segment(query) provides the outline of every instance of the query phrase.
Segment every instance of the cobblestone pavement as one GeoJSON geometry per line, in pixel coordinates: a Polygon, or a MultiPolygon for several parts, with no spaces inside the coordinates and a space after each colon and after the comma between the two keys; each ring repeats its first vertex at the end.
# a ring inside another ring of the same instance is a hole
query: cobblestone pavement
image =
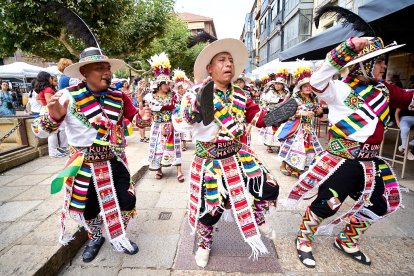
{"type": "MultiPolygon", "coordinates": [[[[163,180],[155,180],[155,172],[148,172],[138,182],[136,190],[138,215],[128,228],[128,236],[140,246],[139,254],[131,256],[114,252],[108,243],[104,244],[97,258],[92,262],[87,264],[82,262],[80,256],[83,246],[72,261],[61,270],[60,275],[222,275],[226,272],[198,271],[185,271],[173,269],[180,238],[180,231],[183,224],[187,199],[186,191],[187,184],[177,182],[175,168],[165,168],[163,180]],[[159,220],[160,212],[171,212],[171,218],[167,220],[159,220]]],[[[58,234],[57,213],[62,203],[62,193],[50,196],[49,189],[50,180],[63,167],[65,159],[42,157],[17,168],[8,171],[0,176],[0,275],[34,275],[56,252],[60,246],[56,244],[58,234]]],[[[361,265],[343,255],[332,247],[334,236],[317,236],[314,248],[314,255],[318,263],[316,269],[306,269],[297,259],[293,242],[302,215],[307,203],[301,203],[297,211],[286,210],[281,204],[268,216],[268,221],[277,232],[275,247],[284,275],[334,274],[375,274],[414,275],[414,265],[414,195],[411,191],[402,195],[405,208],[373,225],[362,239],[362,249],[371,257],[373,264],[369,267],[361,265]]],[[[281,188],[280,200],[286,198],[288,191],[295,181],[292,177],[283,176],[278,170],[280,163],[276,154],[269,154],[261,143],[258,132],[254,130],[252,147],[277,179],[281,188]]],[[[138,171],[144,165],[148,144],[138,143],[138,135],[136,131],[133,136],[128,138],[129,145],[127,152],[131,173],[138,171]]],[[[194,146],[191,142],[183,157],[183,170],[187,179],[194,146]]],[[[402,184],[413,189],[414,177],[409,174],[402,184]]],[[[69,231],[75,232],[78,226],[69,220],[69,231]]],[[[240,267],[240,273],[233,273],[229,275],[246,275],[240,267]]],[[[352,202],[345,202],[344,211],[352,202]]],[[[333,233],[339,232],[338,227],[333,233]]]]}

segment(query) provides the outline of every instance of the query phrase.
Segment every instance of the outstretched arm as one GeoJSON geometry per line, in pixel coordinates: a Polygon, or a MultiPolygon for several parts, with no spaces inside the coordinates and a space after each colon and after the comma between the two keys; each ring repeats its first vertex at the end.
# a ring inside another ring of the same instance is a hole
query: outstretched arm
{"type": "Polygon", "coordinates": [[[367,38],[351,37],[345,41],[340,44],[328,53],[326,58],[322,66],[312,74],[310,81],[313,91],[319,94],[323,94],[328,88],[333,80],[333,76],[336,74],[364,48],[369,43],[367,38]]]}

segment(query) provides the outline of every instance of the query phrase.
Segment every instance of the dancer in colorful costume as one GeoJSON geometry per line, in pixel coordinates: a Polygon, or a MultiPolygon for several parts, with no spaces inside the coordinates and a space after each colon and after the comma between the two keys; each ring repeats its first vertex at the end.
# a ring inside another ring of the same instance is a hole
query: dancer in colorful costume
{"type": "MultiPolygon", "coordinates": [[[[270,109],[279,104],[290,98],[290,94],[287,88],[289,75],[287,68],[280,68],[276,73],[269,76],[271,81],[266,83],[268,88],[267,92],[263,94],[262,99],[263,104],[266,109],[270,109]]],[[[261,134],[263,138],[263,142],[267,147],[267,151],[272,154],[275,147],[277,152],[280,146],[280,142],[275,134],[278,128],[275,126],[271,126],[261,130],[261,134]]]]}
{"type": "Polygon", "coordinates": [[[261,233],[270,238],[275,238],[275,231],[265,223],[264,213],[269,209],[269,201],[276,201],[279,191],[278,185],[267,169],[260,162],[254,153],[245,143],[245,123],[251,123],[257,127],[266,127],[265,122],[270,125],[279,123],[289,117],[278,116],[284,114],[293,115],[296,110],[296,103],[292,106],[282,106],[272,112],[267,113],[245,96],[245,94],[239,87],[232,85],[232,79],[241,73],[247,61],[247,49],[241,41],[234,39],[222,39],[209,44],[197,57],[194,67],[195,81],[204,80],[203,85],[195,89],[195,94],[187,93],[182,100],[181,107],[175,115],[173,121],[177,129],[191,130],[196,145],[195,156],[191,165],[190,176],[189,222],[192,229],[196,231],[198,247],[195,258],[198,266],[204,267],[208,264],[214,226],[219,220],[227,203],[231,206],[233,214],[243,238],[252,248],[254,258],[268,251],[261,239],[261,233]],[[249,192],[254,198],[253,205],[247,198],[249,192]]]}
{"type": "Polygon", "coordinates": [[[149,170],[156,171],[156,179],[163,178],[162,167],[177,166],[177,180],[184,183],[184,177],[181,168],[181,135],[174,128],[172,122],[172,114],[178,101],[177,95],[169,89],[170,79],[170,72],[171,66],[167,54],[163,52],[161,54],[152,56],[149,62],[152,67],[156,78],[155,83],[157,87],[154,93],[148,93],[144,98],[145,103],[149,104],[153,117],[150,133],[149,156],[148,155],[149,170]]]}
{"type": "MultiPolygon", "coordinates": [[[[103,55],[100,48],[91,47],[86,49],[81,53],[79,62],[66,67],[63,73],[71,78],[84,79],[81,83],[61,90],[53,95],[47,106],[48,112],[35,119],[32,125],[34,133],[40,137],[44,137],[57,131],[60,125],[64,123],[70,148],[70,157],[64,170],[52,181],[51,192],[56,193],[64,187],[65,192],[64,201],[64,207],[61,214],[61,234],[59,240],[62,244],[67,244],[71,239],[65,235],[65,226],[66,218],[68,214],[88,231],[89,240],[82,255],[83,262],[90,262],[95,258],[105,240],[102,234],[102,225],[106,231],[112,245],[116,251],[134,254],[138,253],[138,246],[126,237],[126,229],[130,220],[135,214],[135,207],[136,199],[125,156],[124,117],[131,122],[137,113],[128,96],[120,91],[110,89],[112,72],[124,67],[125,63],[121,60],[109,58],[103,55]]],[[[136,120],[148,120],[150,116],[150,108],[143,108],[136,120]]]]}
{"type": "Polygon", "coordinates": [[[299,258],[305,266],[312,267],[316,265],[312,252],[312,244],[316,230],[323,234],[331,234],[334,225],[343,221],[347,224],[335,239],[334,247],[362,264],[371,265],[369,257],[360,251],[359,242],[362,235],[373,223],[395,211],[401,206],[399,186],[390,166],[377,155],[389,117],[389,106],[407,109],[413,100],[413,92],[388,88],[377,81],[377,76],[382,74],[386,65],[380,55],[403,45],[384,47],[381,39],[377,37],[371,39],[355,37],[348,39],[329,52],[323,66],[312,75],[310,81],[313,91],[316,91],[319,98],[328,104],[330,125],[329,130],[333,137],[330,141],[327,149],[293,187],[286,202],[286,206],[292,206],[312,191],[318,188],[317,197],[307,209],[298,232],[296,245],[299,258]],[[343,215],[331,221],[327,225],[319,226],[323,220],[335,214],[348,195],[356,201],[352,208],[343,215]],[[349,69],[349,74],[343,81],[333,80],[334,75],[345,66],[349,69]]]}
{"type": "MultiPolygon", "coordinates": [[[[191,85],[190,81],[187,77],[184,71],[183,71],[179,69],[174,69],[174,74],[172,79],[175,84],[174,87],[177,97],[177,105],[179,106],[184,95],[189,89],[191,85]]],[[[192,141],[191,132],[189,131],[185,131],[187,132],[181,133],[182,147],[182,151],[186,151],[187,147],[186,143],[192,141]]]]}
{"type": "Polygon", "coordinates": [[[283,142],[279,153],[279,157],[282,161],[280,171],[285,175],[291,175],[298,177],[311,163],[316,155],[323,151],[314,128],[314,122],[317,116],[323,115],[323,109],[319,106],[317,98],[313,93],[310,86],[309,81],[312,73],[309,67],[298,67],[294,74],[296,82],[293,97],[298,102],[298,108],[295,116],[279,128],[276,135],[277,139],[283,142]]]}

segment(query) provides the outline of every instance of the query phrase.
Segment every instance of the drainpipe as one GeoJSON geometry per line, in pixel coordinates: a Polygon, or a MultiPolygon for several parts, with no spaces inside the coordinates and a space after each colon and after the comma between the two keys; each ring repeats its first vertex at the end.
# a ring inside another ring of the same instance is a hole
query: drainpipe
{"type": "Polygon", "coordinates": [[[284,18],[285,8],[285,0],[281,0],[282,2],[282,9],[281,7],[282,15],[282,24],[280,33],[281,37],[281,47],[280,51],[281,53],[284,49],[284,26],[285,22],[284,18]]]}

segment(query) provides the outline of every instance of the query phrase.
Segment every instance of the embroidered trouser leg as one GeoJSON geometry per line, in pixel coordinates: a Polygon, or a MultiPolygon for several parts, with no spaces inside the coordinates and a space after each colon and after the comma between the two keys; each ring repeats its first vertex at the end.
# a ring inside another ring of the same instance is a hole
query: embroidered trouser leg
{"type": "MultiPolygon", "coordinates": [[[[322,218],[326,218],[335,214],[345,199],[349,196],[354,199],[358,199],[360,196],[364,188],[364,172],[362,167],[358,161],[347,159],[319,188],[317,198],[311,203],[310,210],[318,216],[322,218]]],[[[377,174],[375,178],[375,187],[370,199],[372,205],[366,208],[378,216],[381,216],[385,214],[387,210],[387,204],[384,195],[384,183],[382,178],[377,174]]],[[[378,173],[378,161],[374,159],[376,170],[378,173]]]]}
{"type": "MultiPolygon", "coordinates": [[[[114,157],[110,162],[112,170],[114,185],[119,205],[122,211],[131,211],[135,209],[136,199],[133,188],[130,182],[130,175],[128,171],[122,163],[118,161],[114,157]]],[[[100,212],[100,208],[96,192],[92,178],[88,188],[86,205],[85,207],[84,216],[86,220],[90,220],[96,217],[100,212]]]]}
{"type": "Polygon", "coordinates": [[[259,226],[265,223],[265,214],[269,209],[269,202],[266,200],[255,199],[257,198],[254,199],[253,209],[256,222],[259,226]]]}
{"type": "Polygon", "coordinates": [[[210,250],[211,249],[213,234],[214,226],[209,226],[202,224],[204,223],[199,222],[197,228],[197,237],[196,235],[197,242],[197,246],[202,248],[210,250]]]}
{"type": "Polygon", "coordinates": [[[134,210],[126,211],[121,211],[122,220],[124,225],[125,230],[126,230],[129,223],[131,219],[131,218],[135,217],[136,211],[136,209],[132,209],[134,210]]]}
{"type": "Polygon", "coordinates": [[[336,240],[346,247],[354,249],[355,248],[359,248],[359,240],[364,232],[368,229],[371,224],[370,222],[359,217],[354,216],[350,218],[350,223],[346,224],[342,231],[338,234],[336,240]]]}
{"type": "Polygon", "coordinates": [[[314,235],[318,227],[321,223],[324,220],[320,217],[319,217],[310,210],[308,207],[302,219],[301,225],[297,235],[297,239],[300,245],[304,245],[308,247],[311,247],[314,239],[314,235]]]}
{"type": "Polygon", "coordinates": [[[99,215],[95,218],[90,220],[86,220],[86,222],[88,226],[91,231],[92,232],[88,233],[88,238],[95,241],[102,237],[102,228],[103,220],[101,216],[99,215]]]}

